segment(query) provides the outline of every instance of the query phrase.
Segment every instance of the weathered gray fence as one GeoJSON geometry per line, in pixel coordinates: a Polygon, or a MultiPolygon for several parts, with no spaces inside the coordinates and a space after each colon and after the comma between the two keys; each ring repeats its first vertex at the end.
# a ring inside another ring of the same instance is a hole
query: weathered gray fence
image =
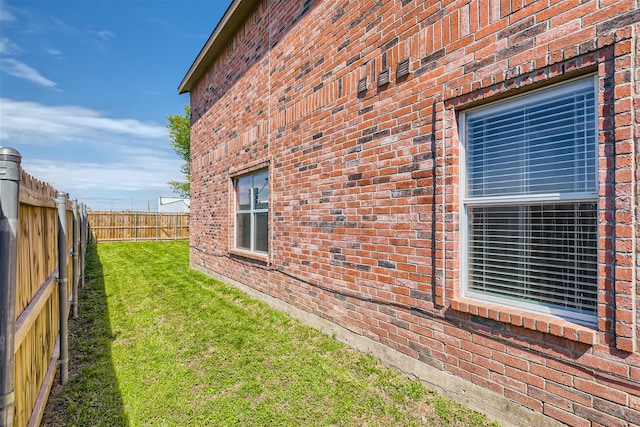
{"type": "Polygon", "coordinates": [[[67,322],[70,312],[77,316],[78,288],[84,284],[84,261],[88,236],[87,207],[69,199],[68,195],[28,175],[20,169],[21,155],[12,148],[0,147],[0,427],[39,425],[56,372],[60,369],[60,383],[66,383],[68,376],[68,345],[67,322]]]}

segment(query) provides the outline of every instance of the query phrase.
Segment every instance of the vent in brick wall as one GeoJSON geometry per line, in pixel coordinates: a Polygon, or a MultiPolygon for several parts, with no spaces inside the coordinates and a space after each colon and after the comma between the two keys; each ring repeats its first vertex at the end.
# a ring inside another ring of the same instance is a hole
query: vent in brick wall
{"type": "Polygon", "coordinates": [[[358,83],[358,92],[359,94],[367,91],[367,78],[365,75],[365,77],[360,79],[358,83]]]}
{"type": "Polygon", "coordinates": [[[401,78],[406,76],[409,75],[410,71],[409,67],[410,63],[410,59],[408,58],[398,63],[397,74],[397,78],[401,78]]]}
{"type": "Polygon", "coordinates": [[[389,83],[390,79],[390,72],[388,68],[386,69],[381,71],[379,75],[378,84],[378,86],[383,86],[389,83]]]}

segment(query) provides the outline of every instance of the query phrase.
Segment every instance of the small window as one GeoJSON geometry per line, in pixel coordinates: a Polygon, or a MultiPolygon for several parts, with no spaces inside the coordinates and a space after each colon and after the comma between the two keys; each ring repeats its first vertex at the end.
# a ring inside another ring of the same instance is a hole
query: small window
{"type": "Polygon", "coordinates": [[[574,81],[468,111],[461,115],[463,154],[462,230],[463,270],[463,292],[465,296],[536,312],[550,314],[587,324],[595,324],[597,308],[597,129],[595,79],[591,77],[574,81]]]}
{"type": "Polygon", "coordinates": [[[264,169],[250,174],[239,177],[234,179],[234,186],[236,202],[235,213],[235,244],[236,248],[253,252],[268,253],[268,241],[269,243],[268,222],[269,188],[268,183],[268,170],[264,169]]]}

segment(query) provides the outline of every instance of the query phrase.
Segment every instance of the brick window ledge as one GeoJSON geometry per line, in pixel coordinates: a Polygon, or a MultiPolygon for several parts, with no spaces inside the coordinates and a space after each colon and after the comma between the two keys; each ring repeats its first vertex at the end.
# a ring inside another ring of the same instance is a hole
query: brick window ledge
{"type": "Polygon", "coordinates": [[[239,249],[232,249],[228,251],[232,255],[253,260],[262,262],[268,264],[269,260],[269,256],[266,254],[262,254],[243,250],[239,249]]]}
{"type": "Polygon", "coordinates": [[[543,315],[491,304],[485,302],[461,298],[457,298],[451,301],[451,308],[457,311],[493,320],[536,331],[553,335],[574,341],[590,345],[597,344],[598,333],[595,329],[551,316],[543,315]]]}

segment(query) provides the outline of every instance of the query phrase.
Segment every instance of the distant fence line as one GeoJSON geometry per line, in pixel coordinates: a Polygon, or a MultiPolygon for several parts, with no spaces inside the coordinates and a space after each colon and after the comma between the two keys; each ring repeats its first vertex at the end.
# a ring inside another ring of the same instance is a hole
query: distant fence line
{"type": "Polygon", "coordinates": [[[21,156],[16,150],[0,146],[0,427],[39,425],[56,372],[60,370],[60,383],[65,384],[68,378],[68,338],[67,323],[70,312],[77,318],[78,310],[78,289],[84,285],[84,262],[88,237],[87,209],[85,205],[69,200],[68,195],[30,176],[20,169],[21,156]]]}
{"type": "Polygon", "coordinates": [[[121,241],[142,241],[185,240],[189,238],[189,213],[176,213],[124,211],[119,212],[113,211],[89,211],[88,218],[93,238],[96,242],[121,241]]]}

